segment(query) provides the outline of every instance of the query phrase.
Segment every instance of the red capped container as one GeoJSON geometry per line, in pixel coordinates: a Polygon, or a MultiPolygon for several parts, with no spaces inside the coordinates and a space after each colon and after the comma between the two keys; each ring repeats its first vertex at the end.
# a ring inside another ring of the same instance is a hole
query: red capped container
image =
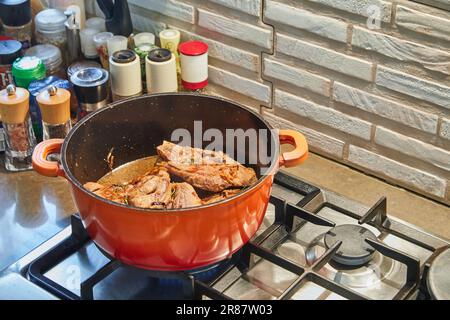
{"type": "Polygon", "coordinates": [[[195,40],[181,43],[178,48],[180,54],[181,74],[181,81],[184,88],[191,90],[200,90],[207,86],[208,82],[208,46],[206,43],[195,40]]]}

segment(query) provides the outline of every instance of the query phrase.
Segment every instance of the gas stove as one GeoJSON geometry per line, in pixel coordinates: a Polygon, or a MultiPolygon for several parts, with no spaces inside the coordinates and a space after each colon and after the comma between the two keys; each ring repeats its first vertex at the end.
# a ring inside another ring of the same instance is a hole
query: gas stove
{"type": "Polygon", "coordinates": [[[387,214],[387,200],[383,197],[370,208],[329,191],[320,189],[281,172],[276,175],[269,204],[263,224],[251,241],[226,261],[200,269],[181,272],[165,272],[144,270],[125,265],[102,252],[90,239],[77,215],[72,216],[71,225],[0,273],[0,299],[243,299],[275,300],[280,299],[304,300],[354,299],[450,299],[450,280],[448,276],[450,269],[450,242],[432,235],[387,214]]]}

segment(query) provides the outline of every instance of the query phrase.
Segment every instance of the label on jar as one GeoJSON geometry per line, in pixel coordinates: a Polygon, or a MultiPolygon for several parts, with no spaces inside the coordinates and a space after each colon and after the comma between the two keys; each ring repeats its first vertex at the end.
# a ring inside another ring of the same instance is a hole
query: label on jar
{"type": "Polygon", "coordinates": [[[7,85],[12,84],[14,84],[14,82],[12,74],[12,66],[10,65],[0,65],[0,90],[1,90],[5,89],[7,85]]]}

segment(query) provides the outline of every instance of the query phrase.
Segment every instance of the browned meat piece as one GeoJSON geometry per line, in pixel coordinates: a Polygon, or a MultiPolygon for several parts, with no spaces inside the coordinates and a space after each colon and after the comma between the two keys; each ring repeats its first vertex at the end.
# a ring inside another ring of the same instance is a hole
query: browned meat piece
{"type": "Polygon", "coordinates": [[[88,190],[94,192],[95,194],[108,200],[124,204],[127,204],[127,194],[125,185],[117,185],[105,186],[101,184],[92,182],[88,182],[83,186],[88,190]]]}
{"type": "Polygon", "coordinates": [[[145,175],[133,180],[129,183],[127,192],[128,198],[128,203],[137,207],[157,209],[166,207],[170,201],[171,197],[170,176],[165,168],[156,167],[145,175]]]}
{"type": "Polygon", "coordinates": [[[208,191],[217,192],[230,188],[236,188],[249,186],[257,180],[256,175],[253,169],[245,167],[221,152],[217,152],[187,147],[182,147],[166,141],[163,144],[157,147],[157,151],[160,157],[168,162],[160,164],[167,168],[171,174],[178,176],[195,187],[208,191]]]}
{"type": "Polygon", "coordinates": [[[171,183],[171,200],[167,207],[168,208],[184,208],[198,206],[202,204],[202,200],[198,196],[196,192],[193,187],[189,184],[184,182],[185,183],[171,183]]]}
{"type": "Polygon", "coordinates": [[[227,190],[223,190],[222,192],[215,194],[209,196],[202,199],[203,204],[208,204],[223,200],[231,197],[237,194],[242,190],[240,189],[229,189],[227,190]]]}

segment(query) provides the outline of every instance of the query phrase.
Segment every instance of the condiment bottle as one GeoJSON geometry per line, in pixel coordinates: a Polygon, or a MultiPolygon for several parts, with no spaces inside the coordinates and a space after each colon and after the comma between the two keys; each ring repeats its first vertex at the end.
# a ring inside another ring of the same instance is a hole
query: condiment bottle
{"type": "Polygon", "coordinates": [[[70,93],[69,91],[52,85],[46,90],[40,93],[36,98],[40,108],[42,116],[43,132],[43,138],[44,140],[56,138],[64,139],[67,135],[71,128],[70,109],[70,93]]]}
{"type": "Polygon", "coordinates": [[[108,39],[110,39],[115,36],[110,32],[100,32],[93,36],[93,41],[94,43],[103,68],[105,69],[109,69],[109,58],[107,44],[108,39]]]}
{"type": "Polygon", "coordinates": [[[146,59],[146,77],[147,93],[176,92],[178,87],[176,68],[176,62],[175,55],[167,49],[155,49],[150,51],[146,59]]]}
{"type": "Polygon", "coordinates": [[[40,58],[45,66],[46,70],[46,76],[57,76],[62,79],[66,79],[67,77],[66,73],[63,66],[63,61],[61,52],[59,48],[51,44],[42,44],[31,47],[25,54],[25,56],[34,56],[40,58]]]}
{"type": "MultiPolygon", "coordinates": [[[[27,89],[32,81],[44,79],[46,76],[46,70],[42,60],[34,56],[30,56],[28,57],[24,57],[17,60],[13,63],[12,73],[14,78],[15,84],[19,87],[27,89]]],[[[42,128],[41,117],[39,109],[33,98],[31,99],[29,107],[30,109],[31,118],[33,125],[33,129],[36,137],[39,142],[42,138],[42,128]]]]}
{"type": "Polygon", "coordinates": [[[138,55],[140,59],[141,71],[141,75],[143,87],[146,91],[146,58],[150,51],[159,48],[155,45],[150,43],[140,43],[136,45],[136,41],[135,43],[134,52],[138,55]]]}
{"type": "Polygon", "coordinates": [[[32,31],[32,16],[30,0],[9,0],[7,1],[0,1],[0,19],[3,25],[3,34],[21,42],[23,50],[31,47],[32,31]]]}
{"type": "Polygon", "coordinates": [[[96,47],[93,39],[96,34],[100,32],[99,30],[90,28],[85,28],[80,31],[81,50],[85,58],[90,59],[94,59],[98,57],[98,55],[96,47]]]}
{"type": "Polygon", "coordinates": [[[178,52],[178,48],[180,41],[180,33],[178,30],[172,29],[165,29],[167,30],[162,30],[159,34],[160,39],[161,47],[169,50],[175,55],[176,61],[177,74],[179,78],[179,76],[181,72],[180,65],[180,58],[178,52]]]}
{"type": "Polygon", "coordinates": [[[14,61],[18,58],[22,56],[22,45],[19,41],[13,40],[4,40],[0,42],[0,90],[5,89],[8,84],[14,84],[12,73],[12,65],[14,61]]]}
{"type": "Polygon", "coordinates": [[[67,43],[67,59],[66,64],[71,65],[75,61],[81,56],[80,30],[80,26],[76,19],[76,13],[72,10],[69,9],[63,12],[67,18],[66,22],[64,23],[66,31],[67,43]]]}
{"type": "Polygon", "coordinates": [[[31,161],[33,149],[36,144],[36,140],[32,128],[31,121],[29,115],[29,94],[27,90],[22,88],[17,88],[11,84],[4,90],[0,91],[0,113],[3,125],[6,143],[5,158],[5,166],[8,171],[19,171],[31,169],[32,165],[31,161]]]}
{"type": "Polygon", "coordinates": [[[184,88],[190,91],[202,92],[202,90],[208,85],[208,45],[203,42],[194,40],[185,42],[179,45],[181,72],[181,82],[184,88]]]}
{"type": "Polygon", "coordinates": [[[109,89],[108,84],[109,76],[108,71],[100,68],[91,68],[80,69],[71,76],[70,80],[74,86],[74,90],[76,94],[79,106],[77,114],[77,118],[80,119],[86,115],[107,105],[109,101],[109,89]]]}
{"type": "Polygon", "coordinates": [[[67,19],[66,15],[62,11],[55,9],[46,9],[39,12],[35,17],[35,28],[36,44],[52,44],[56,46],[60,49],[63,54],[64,65],[66,65],[66,61],[68,61],[67,54],[67,36],[66,32],[65,23],[67,19]]]}
{"type": "Polygon", "coordinates": [[[136,96],[142,94],[141,70],[140,63],[140,59],[133,50],[121,50],[115,52],[110,58],[109,62],[110,66],[111,82],[111,88],[113,101],[128,97],[136,96]]]}

